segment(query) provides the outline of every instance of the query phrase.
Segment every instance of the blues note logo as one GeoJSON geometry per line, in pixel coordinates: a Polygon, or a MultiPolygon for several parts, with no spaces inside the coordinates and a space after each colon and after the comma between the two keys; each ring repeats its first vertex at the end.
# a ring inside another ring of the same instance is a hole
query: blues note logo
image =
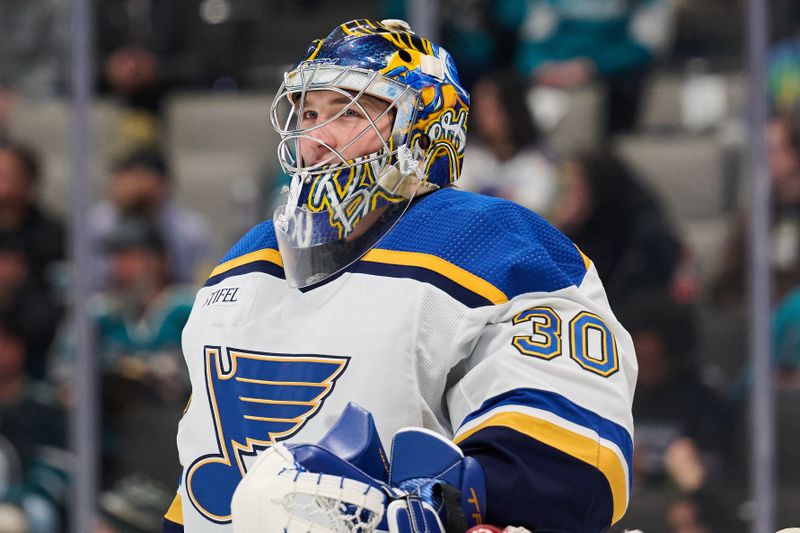
{"type": "Polygon", "coordinates": [[[230,502],[235,488],[246,472],[244,457],[251,456],[277,442],[287,439],[301,429],[307,421],[315,415],[345,369],[349,358],[317,355],[297,355],[262,353],[228,348],[223,356],[223,348],[206,346],[205,351],[205,370],[208,398],[215,425],[218,452],[198,458],[186,469],[185,485],[190,500],[195,508],[209,520],[219,523],[230,522],[230,502]]]}

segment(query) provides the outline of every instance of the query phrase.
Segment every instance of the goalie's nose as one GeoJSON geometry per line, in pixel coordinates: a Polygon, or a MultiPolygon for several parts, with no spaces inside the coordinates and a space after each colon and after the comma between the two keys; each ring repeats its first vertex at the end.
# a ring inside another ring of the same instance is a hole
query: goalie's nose
{"type": "Polygon", "coordinates": [[[339,159],[336,154],[339,147],[337,137],[333,132],[330,124],[326,124],[308,133],[308,137],[304,137],[300,142],[300,149],[304,166],[308,167],[323,164],[329,164],[336,163],[339,159]]]}

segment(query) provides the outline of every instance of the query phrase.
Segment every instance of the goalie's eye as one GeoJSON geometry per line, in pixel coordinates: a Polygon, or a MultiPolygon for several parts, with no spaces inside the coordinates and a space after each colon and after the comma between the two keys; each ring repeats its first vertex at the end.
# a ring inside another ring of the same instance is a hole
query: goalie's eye
{"type": "MultiPolygon", "coordinates": [[[[308,122],[316,121],[320,118],[320,114],[318,111],[308,109],[303,111],[302,116],[302,122],[308,122]]],[[[363,118],[364,115],[356,109],[352,108],[348,108],[341,111],[340,117],[351,118],[363,118]]],[[[340,110],[333,111],[332,109],[330,117],[334,117],[340,110]]]]}

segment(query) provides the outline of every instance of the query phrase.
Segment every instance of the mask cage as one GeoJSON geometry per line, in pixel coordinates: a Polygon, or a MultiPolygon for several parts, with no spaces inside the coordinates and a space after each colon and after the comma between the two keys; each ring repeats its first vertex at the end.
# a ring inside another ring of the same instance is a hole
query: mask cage
{"type": "MultiPolygon", "coordinates": [[[[278,147],[278,155],[282,169],[290,175],[314,176],[324,174],[336,169],[352,167],[357,164],[367,164],[389,155],[395,155],[398,147],[407,144],[419,101],[419,92],[407,85],[384,76],[378,72],[354,67],[344,67],[333,65],[302,63],[300,67],[284,75],[284,80],[271,106],[270,117],[273,128],[281,137],[278,147]],[[314,136],[313,132],[333,122],[354,107],[368,119],[367,126],[341,147],[335,148],[314,136]],[[332,91],[347,98],[347,103],[333,115],[323,122],[304,128],[300,126],[305,108],[306,95],[308,91],[332,91]],[[383,145],[381,149],[368,155],[348,160],[342,155],[345,151],[370,131],[379,137],[383,145]],[[331,154],[312,165],[304,165],[299,148],[300,140],[306,140],[324,147],[331,154]],[[373,118],[359,100],[363,94],[376,97],[388,103],[386,109],[373,118]],[[388,141],[381,135],[377,122],[393,110],[395,115],[388,141]]],[[[391,156],[388,161],[395,160],[391,156]]]]}

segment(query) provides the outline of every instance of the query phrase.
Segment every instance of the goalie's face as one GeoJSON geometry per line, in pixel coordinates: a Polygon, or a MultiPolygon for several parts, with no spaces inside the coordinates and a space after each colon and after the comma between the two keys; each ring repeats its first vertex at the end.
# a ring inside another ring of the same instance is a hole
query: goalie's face
{"type": "Polygon", "coordinates": [[[321,90],[307,92],[302,105],[302,113],[299,119],[300,130],[308,130],[308,134],[299,140],[299,151],[304,167],[310,167],[339,163],[340,159],[351,160],[376,152],[383,148],[391,133],[393,117],[391,110],[387,111],[389,104],[375,97],[362,94],[358,99],[358,105],[354,104],[352,97],[330,90],[321,90]]]}
{"type": "Polygon", "coordinates": [[[411,202],[425,174],[419,169],[425,153],[411,144],[411,125],[418,109],[420,94],[409,86],[370,70],[323,64],[305,64],[288,74],[271,107],[271,122],[281,137],[278,152],[282,167],[292,178],[287,193],[286,205],[278,208],[273,219],[287,282],[294,287],[303,287],[320,281],[346,267],[367,252],[399,218],[411,202]]]}

